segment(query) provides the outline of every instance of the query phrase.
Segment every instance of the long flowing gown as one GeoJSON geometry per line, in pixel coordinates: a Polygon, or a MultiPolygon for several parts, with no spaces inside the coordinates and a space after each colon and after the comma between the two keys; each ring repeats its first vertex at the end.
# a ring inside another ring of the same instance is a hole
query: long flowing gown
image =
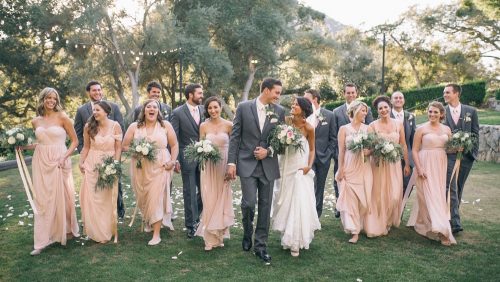
{"type": "Polygon", "coordinates": [[[422,138],[422,144],[421,149],[418,154],[421,166],[427,176],[426,180],[418,176],[416,183],[417,195],[417,200],[414,205],[407,226],[414,226],[415,231],[420,234],[434,240],[440,240],[439,234],[444,235],[452,244],[456,244],[449,222],[450,218],[450,210],[447,202],[446,189],[447,163],[447,157],[445,149],[445,144],[449,138],[447,134],[426,133],[422,138]]]}
{"type": "Polygon", "coordinates": [[[72,171],[71,159],[69,157],[62,168],[57,167],[59,158],[63,157],[67,150],[65,143],[66,137],[66,132],[64,128],[60,126],[51,126],[46,128],[42,127],[37,127],[35,131],[37,142],[32,161],[32,167],[34,196],[34,200],[38,213],[34,215],[34,249],[42,249],[56,241],[66,246],[67,234],[72,233],[73,236],[79,237],[79,230],[75,208],[75,195],[72,171]]]}
{"type": "MultiPolygon", "coordinates": [[[[362,152],[355,153],[346,149],[344,157],[344,169],[345,179],[338,182],[340,190],[340,194],[336,204],[336,208],[340,213],[344,231],[348,234],[359,234],[363,227],[364,218],[369,210],[371,197],[371,193],[373,182],[372,169],[367,157],[363,161],[362,152]]],[[[345,143],[346,148],[348,144],[358,132],[362,132],[367,133],[368,127],[367,125],[362,124],[358,131],[354,130],[351,124],[345,125],[346,134],[345,143]]]]}
{"type": "Polygon", "coordinates": [[[151,230],[151,225],[162,220],[162,225],[167,227],[171,230],[174,230],[171,220],[172,212],[172,204],[170,196],[170,186],[172,175],[172,171],[166,171],[162,165],[171,160],[170,152],[167,149],[168,141],[165,129],[157,122],[153,131],[149,136],[145,126],[137,129],[134,134],[134,139],[143,138],[154,143],[158,150],[155,161],[151,162],[147,160],[142,160],[142,168],[137,168],[135,164],[135,160],[132,161],[130,166],[131,174],[131,180],[136,198],[136,204],[139,208],[141,212],[143,220],[146,223],[145,230],[151,230]]]}
{"type": "Polygon", "coordinates": [[[218,163],[214,164],[210,162],[206,163],[200,175],[201,189],[201,193],[203,205],[203,210],[200,225],[195,235],[203,237],[206,246],[213,247],[220,246],[223,242],[223,238],[229,238],[229,227],[234,224],[234,214],[232,202],[232,191],[228,182],[224,181],[227,163],[227,159],[229,142],[229,135],[223,131],[218,133],[206,133],[206,139],[211,141],[219,150],[222,158],[218,163]]]}
{"type": "Polygon", "coordinates": [[[114,135],[115,126],[119,126],[119,123],[114,122],[112,129],[102,135],[98,133],[90,143],[90,148],[84,164],[85,171],[80,192],[80,200],[82,220],[85,234],[91,239],[98,242],[105,242],[110,240],[117,231],[117,207],[116,209],[118,190],[118,182],[115,182],[112,188],[106,189],[96,188],[98,177],[98,173],[94,170],[97,164],[101,164],[104,157],[114,157],[115,153],[115,140],[121,141],[122,134],[114,135]]]}
{"type": "MultiPolygon", "coordinates": [[[[373,177],[373,183],[370,207],[371,211],[367,216],[364,225],[365,230],[368,237],[374,237],[387,235],[392,226],[399,227],[400,223],[400,216],[402,197],[403,178],[400,160],[394,163],[382,161],[375,163],[373,157],[371,162],[373,177]]],[[[396,121],[392,119],[394,130],[389,133],[377,132],[379,136],[387,140],[395,143],[399,143],[399,128],[396,121]]]]}
{"type": "Polygon", "coordinates": [[[281,173],[281,179],[277,196],[274,202],[272,229],[281,232],[281,245],[286,249],[298,250],[303,248],[308,249],[311,242],[314,237],[314,231],[322,228],[317,213],[314,186],[314,171],[310,170],[305,176],[300,168],[308,166],[309,145],[305,137],[301,138],[303,150],[296,150],[290,147],[281,159],[280,167],[281,173]]]}

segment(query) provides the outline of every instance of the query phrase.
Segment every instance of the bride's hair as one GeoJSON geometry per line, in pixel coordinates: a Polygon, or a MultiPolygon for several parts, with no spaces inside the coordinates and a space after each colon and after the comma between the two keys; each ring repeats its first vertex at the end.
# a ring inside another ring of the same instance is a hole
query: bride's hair
{"type": "Polygon", "coordinates": [[[347,109],[347,113],[350,118],[354,118],[354,117],[356,114],[361,108],[361,106],[364,106],[368,111],[368,107],[367,104],[361,101],[355,100],[349,105],[349,108],[347,109]]]}
{"type": "Polygon", "coordinates": [[[297,104],[298,104],[302,111],[304,115],[304,118],[306,118],[313,113],[312,105],[310,101],[307,99],[303,97],[296,97],[297,104]]]}

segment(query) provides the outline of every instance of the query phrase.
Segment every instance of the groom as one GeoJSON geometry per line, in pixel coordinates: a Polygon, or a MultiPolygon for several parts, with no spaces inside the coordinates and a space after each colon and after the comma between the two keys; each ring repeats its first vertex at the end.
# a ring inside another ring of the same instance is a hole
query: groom
{"type": "Polygon", "coordinates": [[[270,218],[274,180],[280,177],[278,159],[272,148],[268,144],[268,137],[272,129],[281,122],[284,122],[284,109],[277,104],[282,91],[282,81],[272,78],[265,78],[261,84],[259,98],[240,103],[237,108],[229,144],[227,178],[235,179],[237,174],[240,178],[242,193],[241,205],[244,231],[242,246],[244,251],[248,251],[252,248],[253,225],[255,206],[258,200],[258,217],[255,231],[254,248],[255,254],[267,264],[271,262],[271,256],[267,252],[267,241],[269,232],[270,218]]]}

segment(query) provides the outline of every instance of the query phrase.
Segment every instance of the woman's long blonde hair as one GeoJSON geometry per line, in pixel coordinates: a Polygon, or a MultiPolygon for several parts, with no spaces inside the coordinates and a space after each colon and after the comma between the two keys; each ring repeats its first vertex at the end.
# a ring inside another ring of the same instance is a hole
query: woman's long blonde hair
{"type": "Polygon", "coordinates": [[[53,110],[54,112],[58,112],[63,110],[63,109],[60,102],[60,97],[58,93],[55,89],[50,87],[45,87],[40,93],[38,97],[38,104],[36,110],[37,115],[40,116],[44,116],[45,114],[44,101],[49,94],[54,93],[56,96],[56,104],[53,110]]]}

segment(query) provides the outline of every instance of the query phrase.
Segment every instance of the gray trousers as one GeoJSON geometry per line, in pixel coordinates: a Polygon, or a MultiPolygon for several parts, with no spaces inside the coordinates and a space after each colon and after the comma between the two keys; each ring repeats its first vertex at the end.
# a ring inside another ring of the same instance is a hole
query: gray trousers
{"type": "Polygon", "coordinates": [[[253,227],[253,221],[255,210],[255,206],[258,202],[258,213],[257,222],[255,230],[254,249],[256,251],[266,250],[270,224],[270,214],[272,202],[273,188],[274,181],[271,181],[266,178],[261,161],[259,161],[254,171],[250,177],[240,177],[242,193],[241,207],[243,218],[244,236],[244,240],[251,240],[254,232],[253,227]]]}
{"type": "MultiPolygon", "coordinates": [[[[457,229],[462,227],[459,211],[459,209],[462,197],[464,186],[469,174],[474,161],[465,155],[461,161],[460,169],[458,177],[458,181],[452,181],[451,186],[450,198],[451,200],[450,207],[451,219],[450,221],[452,229],[457,229]]],[[[452,171],[455,164],[456,154],[448,154],[447,176],[446,187],[446,195],[448,195],[448,187],[450,187],[450,181],[452,171]]]]}
{"type": "Polygon", "coordinates": [[[318,161],[315,161],[313,164],[312,169],[315,173],[314,185],[315,191],[316,204],[316,208],[318,216],[319,217],[321,216],[323,208],[324,194],[324,190],[327,177],[330,166],[330,161],[328,161],[325,165],[318,161]]]}
{"type": "Polygon", "coordinates": [[[200,171],[198,166],[197,166],[190,170],[186,169],[182,169],[182,163],[181,166],[181,173],[183,185],[184,213],[185,211],[185,227],[192,230],[198,221],[203,208],[202,203],[200,185],[200,171]]]}

